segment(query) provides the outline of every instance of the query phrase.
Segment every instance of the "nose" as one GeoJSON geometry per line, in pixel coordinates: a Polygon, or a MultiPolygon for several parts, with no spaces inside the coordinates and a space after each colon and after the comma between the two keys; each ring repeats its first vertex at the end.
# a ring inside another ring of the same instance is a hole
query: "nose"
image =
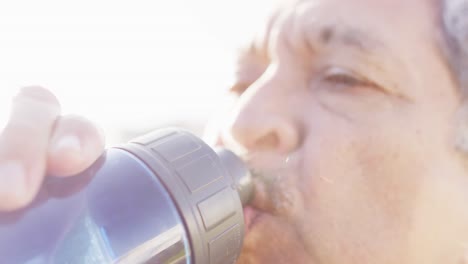
{"type": "Polygon", "coordinates": [[[299,146],[300,138],[300,131],[299,126],[295,119],[295,113],[293,98],[277,87],[274,78],[260,83],[254,83],[241,97],[237,106],[233,109],[230,120],[226,128],[223,132],[223,142],[227,145],[233,145],[245,152],[272,151],[280,153],[289,153],[299,146]]]}

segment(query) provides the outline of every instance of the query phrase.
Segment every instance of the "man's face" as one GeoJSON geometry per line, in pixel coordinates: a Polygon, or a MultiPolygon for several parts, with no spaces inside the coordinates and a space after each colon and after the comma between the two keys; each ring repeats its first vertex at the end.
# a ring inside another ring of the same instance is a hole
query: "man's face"
{"type": "Polygon", "coordinates": [[[462,263],[468,244],[468,177],[465,173],[461,155],[455,150],[454,143],[457,112],[460,104],[459,95],[438,46],[439,29],[437,8],[428,0],[409,1],[405,0],[313,0],[290,3],[279,10],[251,46],[240,56],[236,82],[232,89],[239,97],[219,137],[220,143],[242,151],[260,175],[256,179],[256,193],[251,207],[245,210],[247,231],[239,263],[307,263],[311,264],[390,263],[462,263]]]}

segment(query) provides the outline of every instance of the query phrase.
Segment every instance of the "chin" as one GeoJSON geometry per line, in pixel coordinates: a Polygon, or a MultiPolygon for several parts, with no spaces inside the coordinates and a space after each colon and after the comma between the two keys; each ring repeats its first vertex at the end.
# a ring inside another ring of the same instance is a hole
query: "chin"
{"type": "Polygon", "coordinates": [[[252,221],[246,223],[246,232],[242,251],[236,264],[262,264],[266,263],[287,264],[318,264],[305,253],[305,249],[292,224],[288,223],[281,218],[265,213],[258,213],[252,221]]]}

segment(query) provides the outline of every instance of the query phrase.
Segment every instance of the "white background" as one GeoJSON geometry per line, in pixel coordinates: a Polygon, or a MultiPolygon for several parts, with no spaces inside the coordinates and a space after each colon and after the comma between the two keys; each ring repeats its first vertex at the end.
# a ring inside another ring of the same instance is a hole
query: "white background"
{"type": "Polygon", "coordinates": [[[139,131],[160,125],[182,121],[199,124],[204,123],[223,102],[222,95],[229,83],[234,51],[243,40],[251,35],[274,1],[263,0],[238,0],[234,1],[220,0],[163,0],[143,1],[91,0],[69,1],[60,0],[24,1],[12,1],[0,0],[0,122],[4,122],[8,115],[8,105],[11,97],[19,87],[34,84],[48,87],[60,98],[65,113],[77,113],[88,117],[103,127],[111,143],[119,141],[122,131],[139,131]]]}

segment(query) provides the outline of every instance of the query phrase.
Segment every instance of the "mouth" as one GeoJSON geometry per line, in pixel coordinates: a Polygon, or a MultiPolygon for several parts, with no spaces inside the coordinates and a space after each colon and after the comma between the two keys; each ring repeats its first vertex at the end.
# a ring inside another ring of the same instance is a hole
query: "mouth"
{"type": "Polygon", "coordinates": [[[243,211],[244,215],[244,219],[245,227],[244,226],[245,232],[245,236],[247,236],[252,229],[259,223],[262,216],[261,212],[251,206],[246,206],[243,211]]]}
{"type": "Polygon", "coordinates": [[[245,236],[247,236],[266,216],[275,211],[275,204],[270,194],[273,192],[274,185],[278,179],[275,174],[265,170],[257,170],[254,175],[253,182],[253,196],[250,201],[249,205],[245,206],[243,211],[244,215],[245,236]]]}

